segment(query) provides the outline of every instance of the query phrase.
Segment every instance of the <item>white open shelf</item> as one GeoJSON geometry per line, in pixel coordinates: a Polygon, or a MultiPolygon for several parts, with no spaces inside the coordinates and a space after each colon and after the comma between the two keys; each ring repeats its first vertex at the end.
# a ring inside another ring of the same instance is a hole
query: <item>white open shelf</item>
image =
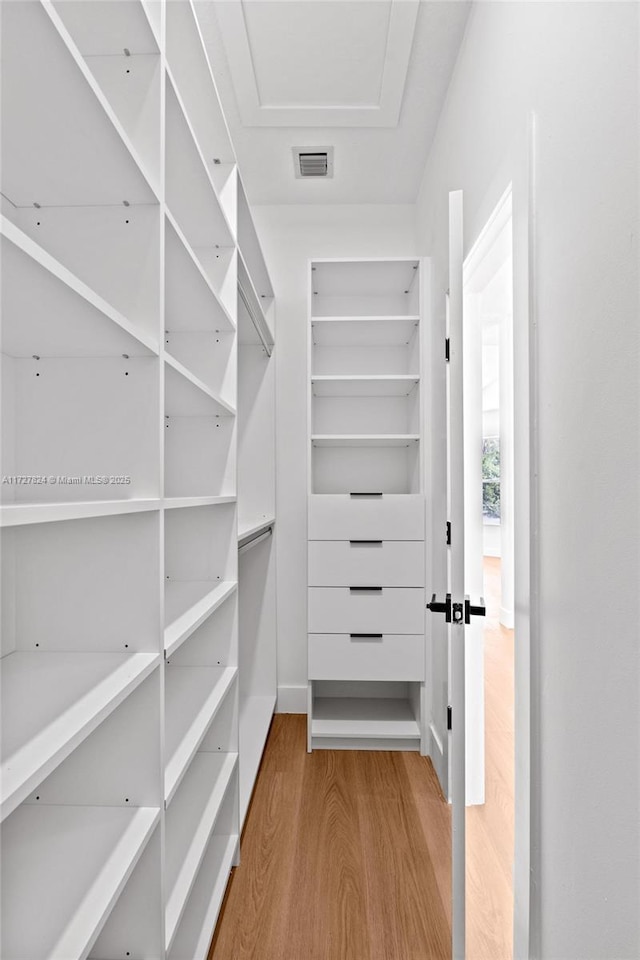
{"type": "Polygon", "coordinates": [[[12,503],[0,506],[0,527],[8,527],[106,516],[153,511],[160,509],[161,499],[141,498],[133,500],[48,502],[42,503],[12,503]]]}
{"type": "Polygon", "coordinates": [[[271,515],[257,520],[246,521],[239,524],[238,531],[238,543],[240,547],[273,527],[275,523],[275,516],[271,515]]]}
{"type": "Polygon", "coordinates": [[[376,317],[313,317],[312,322],[312,342],[318,346],[345,347],[356,347],[365,345],[380,346],[397,346],[408,345],[419,324],[419,316],[376,317]]]}
{"type": "Polygon", "coordinates": [[[312,730],[312,737],[388,739],[420,739],[420,726],[414,715],[410,701],[405,699],[350,697],[319,697],[314,699],[312,730]]]}
{"type": "Polygon", "coordinates": [[[235,324],[229,312],[180,227],[168,210],[166,216],[167,226],[165,244],[165,325],[168,330],[215,331],[234,331],[235,324]]]}
{"type": "Polygon", "coordinates": [[[10,3],[2,9],[2,51],[4,86],[11,93],[3,96],[2,140],[3,144],[3,193],[14,207],[31,207],[37,202],[41,207],[91,205],[153,204],[158,200],[140,166],[128,138],[97,84],[63,28],[54,9],[39,3],[10,3]],[[24,57],[22,38],[26,35],[37,56],[24,57]],[[20,144],[20,149],[6,149],[6,144],[20,144]]]}
{"type": "Polygon", "coordinates": [[[159,808],[25,804],[2,825],[2,886],[3,898],[1,954],[4,960],[48,960],[87,957],[114,904],[136,865],[160,817],[159,808]]]}
{"type": "Polygon", "coordinates": [[[205,496],[201,497],[171,497],[163,499],[163,505],[165,509],[182,509],[201,506],[209,506],[236,502],[236,496],[205,496]]]}
{"type": "Polygon", "coordinates": [[[221,604],[237,590],[236,581],[224,581],[215,585],[204,582],[184,582],[168,581],[165,587],[165,616],[167,623],[164,633],[165,657],[170,657],[221,604]]]}
{"type": "Polygon", "coordinates": [[[312,442],[315,447],[390,447],[398,446],[408,447],[419,442],[420,438],[419,434],[393,435],[357,434],[347,435],[334,434],[332,435],[311,435],[312,442]]]}
{"type": "Polygon", "coordinates": [[[169,69],[167,68],[166,96],[167,126],[165,147],[166,165],[166,203],[183,231],[189,244],[197,252],[199,247],[232,247],[235,242],[234,233],[217,193],[212,177],[213,159],[210,167],[203,155],[169,69]]]}
{"type": "Polygon", "coordinates": [[[194,757],[189,770],[168,808],[166,819],[166,844],[167,898],[165,920],[165,940],[168,951],[172,944],[210,840],[226,793],[236,769],[238,753],[219,754],[199,751],[194,757]]]}
{"type": "Polygon", "coordinates": [[[240,823],[242,824],[246,815],[275,708],[276,695],[249,695],[240,697],[239,716],[240,771],[240,823]]]}
{"type": "Polygon", "coordinates": [[[223,900],[229,875],[235,860],[239,843],[239,837],[236,833],[227,835],[214,835],[210,841],[197,877],[195,886],[189,899],[171,949],[168,954],[169,960],[207,960],[210,946],[216,922],[223,900]]]}
{"type": "Polygon", "coordinates": [[[392,397],[409,395],[419,382],[419,377],[414,375],[385,375],[369,376],[365,375],[353,376],[344,375],[340,376],[328,376],[315,376],[311,377],[313,395],[319,397],[343,398],[352,397],[392,397]]]}
{"type": "Polygon", "coordinates": [[[165,381],[166,402],[165,406],[166,414],[171,417],[224,416],[235,416],[235,410],[232,406],[197,377],[185,366],[168,353],[165,353],[165,362],[167,366],[165,381]]]}
{"type": "Polygon", "coordinates": [[[166,686],[165,801],[169,804],[210,726],[237,676],[237,667],[201,667],[172,666],[167,672],[166,686]]]}
{"type": "Polygon", "coordinates": [[[2,350],[13,357],[31,357],[35,354],[50,357],[92,356],[113,357],[126,353],[131,356],[158,355],[158,343],[143,330],[139,329],[123,315],[3,215],[0,219],[2,238],[1,255],[2,277],[2,350]]]}
{"type": "Polygon", "coordinates": [[[35,651],[31,652],[15,651],[0,660],[2,691],[2,818],[6,816],[112,712],[151,672],[160,662],[159,654],[148,653],[91,653],[35,651]]]}

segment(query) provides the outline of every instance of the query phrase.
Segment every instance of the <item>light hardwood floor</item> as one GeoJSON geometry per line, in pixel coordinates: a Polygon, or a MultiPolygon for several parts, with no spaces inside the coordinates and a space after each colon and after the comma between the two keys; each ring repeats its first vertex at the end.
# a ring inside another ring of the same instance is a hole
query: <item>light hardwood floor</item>
{"type": "MultiPolygon", "coordinates": [[[[274,720],[243,836],[242,863],[233,873],[208,960],[450,960],[450,815],[429,760],[412,753],[332,751],[306,752],[306,716],[277,715],[274,720]]],[[[511,867],[513,852],[513,633],[498,626],[499,561],[485,561],[486,594],[489,605],[485,641],[486,693],[486,804],[468,811],[468,960],[511,960],[511,867]]]]}
{"type": "Polygon", "coordinates": [[[485,557],[484,570],[487,616],[485,625],[485,805],[467,808],[467,955],[470,960],[512,960],[513,901],[512,881],[514,826],[514,633],[499,624],[500,590],[500,559],[485,557]]]}

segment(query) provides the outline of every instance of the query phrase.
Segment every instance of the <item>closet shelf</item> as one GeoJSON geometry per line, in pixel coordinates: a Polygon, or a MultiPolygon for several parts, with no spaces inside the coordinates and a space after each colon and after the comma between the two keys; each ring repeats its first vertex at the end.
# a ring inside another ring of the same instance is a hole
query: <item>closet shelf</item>
{"type": "Polygon", "coordinates": [[[8,143],[20,144],[20,150],[6,151],[3,160],[3,192],[14,206],[32,208],[35,201],[43,208],[57,206],[122,205],[124,200],[131,204],[158,204],[159,198],[127,135],[72,40],[52,4],[15,3],[3,10],[3,68],[12,79],[12,103],[20,105],[20,109],[6,110],[3,119],[3,140],[8,143]],[[26,59],[23,54],[23,44],[16,38],[29,36],[31,48],[39,54],[26,59]],[[42,77],[42,64],[47,66],[45,84],[42,77]],[[78,70],[84,79],[78,83],[78,70]]]}
{"type": "Polygon", "coordinates": [[[241,829],[245,818],[275,708],[276,695],[264,696],[240,696],[239,715],[240,770],[240,821],[241,829]]]}
{"type": "Polygon", "coordinates": [[[178,929],[171,949],[167,955],[169,960],[207,960],[213,932],[225,892],[230,872],[234,862],[239,841],[239,835],[214,835],[210,841],[201,867],[178,929]]]}
{"type": "Polygon", "coordinates": [[[121,500],[50,502],[17,502],[0,505],[0,527],[10,527],[22,525],[101,517],[158,510],[162,502],[157,498],[121,500]]]}
{"type": "Polygon", "coordinates": [[[256,521],[244,522],[239,524],[238,535],[238,547],[242,546],[256,537],[274,526],[275,522],[275,517],[273,515],[256,521]]]}
{"type": "MultiPolygon", "coordinates": [[[[165,656],[169,658],[221,604],[237,590],[237,581],[210,582],[204,581],[167,581],[165,585],[165,617],[167,624],[164,631],[164,642],[165,656]]],[[[219,498],[225,502],[233,502],[233,498],[219,498]]]]}
{"type": "Polygon", "coordinates": [[[6,217],[0,215],[3,279],[2,301],[3,323],[2,338],[3,352],[14,357],[31,357],[35,354],[44,357],[103,357],[120,356],[124,353],[134,356],[158,356],[158,343],[138,329],[123,315],[46,251],[6,217]]]}
{"type": "Polygon", "coordinates": [[[3,959],[8,960],[45,960],[86,957],[147,844],[160,817],[159,808],[146,808],[25,804],[3,826],[3,896],[3,959]]]}
{"type": "Polygon", "coordinates": [[[236,496],[205,496],[201,497],[171,497],[163,499],[163,505],[165,509],[191,508],[193,507],[232,503],[236,502],[236,496]]]}
{"type": "Polygon", "coordinates": [[[9,814],[148,676],[160,662],[160,655],[152,653],[91,653],[38,651],[29,652],[17,651],[5,656],[0,663],[2,691],[2,754],[1,799],[2,819],[9,814]]]}
{"type": "Polygon", "coordinates": [[[219,754],[201,751],[195,755],[189,770],[167,811],[166,839],[167,897],[165,916],[165,944],[168,951],[171,947],[214,829],[225,795],[237,766],[238,753],[219,754]]]}
{"type": "Polygon", "coordinates": [[[274,346],[274,335],[268,320],[263,303],[270,302],[272,298],[265,299],[257,293],[252,279],[241,251],[238,248],[238,290],[241,304],[244,309],[239,311],[239,335],[241,343],[250,343],[255,341],[255,337],[252,332],[252,328],[270,357],[274,346]]]}
{"type": "Polygon", "coordinates": [[[165,362],[168,368],[166,378],[166,397],[165,410],[168,416],[236,416],[235,408],[220,397],[169,353],[165,352],[165,362]]]}
{"type": "Polygon", "coordinates": [[[313,710],[312,737],[391,739],[420,739],[419,725],[413,714],[410,702],[406,700],[386,698],[375,698],[319,697],[315,699],[313,710]]]}
{"type": "Polygon", "coordinates": [[[408,396],[421,379],[416,375],[379,375],[329,376],[324,375],[311,377],[313,396],[342,398],[355,397],[373,397],[408,396]]]}
{"type": "Polygon", "coordinates": [[[165,745],[167,760],[165,771],[165,805],[169,805],[208,729],[225,699],[237,675],[237,667],[192,667],[171,665],[166,674],[166,722],[165,745]]]}
{"type": "Polygon", "coordinates": [[[385,317],[312,317],[312,339],[315,345],[343,347],[352,346],[400,346],[408,344],[415,333],[420,321],[419,316],[407,316],[385,317]]]}
{"type": "Polygon", "coordinates": [[[418,443],[420,438],[418,434],[344,434],[322,435],[316,434],[311,437],[313,447],[408,447],[418,443]]]}
{"type": "Polygon", "coordinates": [[[166,311],[170,330],[209,331],[235,331],[236,324],[203,268],[197,256],[171,212],[165,207],[165,216],[169,228],[166,232],[166,311]]]}
{"type": "Polygon", "coordinates": [[[242,180],[239,174],[238,179],[238,247],[256,292],[264,299],[273,300],[274,293],[265,260],[252,216],[242,180]]]}
{"type": "Polygon", "coordinates": [[[233,247],[235,243],[235,233],[225,211],[214,183],[168,64],[166,68],[167,86],[166,108],[167,114],[166,146],[167,156],[166,172],[167,200],[191,245],[195,249],[199,247],[233,247]],[[179,186],[184,198],[189,190],[193,191],[180,212],[173,203],[175,168],[173,162],[174,156],[180,158],[182,165],[182,181],[179,186]]]}

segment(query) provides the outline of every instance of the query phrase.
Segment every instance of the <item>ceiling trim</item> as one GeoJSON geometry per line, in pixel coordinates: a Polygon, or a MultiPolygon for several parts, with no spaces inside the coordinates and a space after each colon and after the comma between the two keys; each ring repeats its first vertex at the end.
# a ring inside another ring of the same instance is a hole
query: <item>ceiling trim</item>
{"type": "Polygon", "coordinates": [[[217,17],[226,52],[242,124],[248,127],[343,127],[395,127],[399,120],[419,6],[419,0],[391,0],[386,49],[378,102],[369,104],[339,105],[270,105],[261,103],[257,79],[245,17],[243,0],[225,0],[216,4],[217,17]]]}

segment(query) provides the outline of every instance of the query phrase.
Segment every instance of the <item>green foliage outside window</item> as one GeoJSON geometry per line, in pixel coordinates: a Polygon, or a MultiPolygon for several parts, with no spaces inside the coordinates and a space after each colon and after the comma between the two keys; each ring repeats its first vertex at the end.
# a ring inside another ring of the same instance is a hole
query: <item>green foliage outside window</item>
{"type": "Polygon", "coordinates": [[[483,517],[490,519],[500,519],[500,460],[499,437],[484,438],[483,442],[482,465],[483,491],[483,517]]]}

